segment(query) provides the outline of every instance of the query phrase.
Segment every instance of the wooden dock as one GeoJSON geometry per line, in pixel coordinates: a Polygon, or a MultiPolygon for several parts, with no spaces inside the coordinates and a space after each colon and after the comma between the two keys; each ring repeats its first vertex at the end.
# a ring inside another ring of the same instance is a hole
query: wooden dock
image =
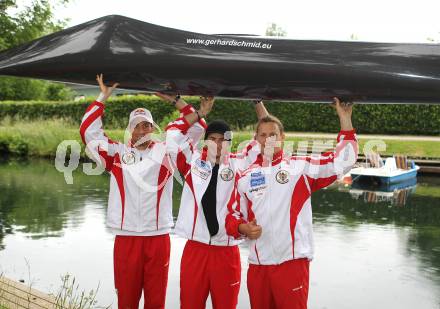
{"type": "Polygon", "coordinates": [[[55,308],[59,309],[61,307],[56,305],[56,298],[52,295],[46,294],[30,287],[26,285],[4,277],[0,277],[0,308],[15,309],[50,309],[55,308]]]}

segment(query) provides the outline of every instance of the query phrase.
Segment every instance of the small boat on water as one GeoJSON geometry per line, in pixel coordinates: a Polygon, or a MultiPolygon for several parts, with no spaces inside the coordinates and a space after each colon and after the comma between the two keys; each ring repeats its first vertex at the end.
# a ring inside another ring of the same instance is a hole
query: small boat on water
{"type": "Polygon", "coordinates": [[[382,160],[378,154],[367,155],[367,161],[365,166],[354,168],[350,171],[351,179],[353,183],[357,182],[370,183],[381,185],[388,185],[403,182],[411,179],[415,179],[418,171],[420,167],[415,164],[413,160],[408,160],[406,156],[402,156],[396,155],[392,157],[382,160]]]}

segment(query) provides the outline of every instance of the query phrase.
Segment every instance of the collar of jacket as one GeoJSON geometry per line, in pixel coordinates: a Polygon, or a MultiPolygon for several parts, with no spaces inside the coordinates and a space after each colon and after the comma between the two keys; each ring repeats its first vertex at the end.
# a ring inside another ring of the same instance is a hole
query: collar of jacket
{"type": "Polygon", "coordinates": [[[204,146],[202,149],[201,158],[202,161],[207,161],[208,151],[208,146],[204,146]]]}
{"type": "MultiPolygon", "coordinates": [[[[154,145],[156,143],[152,140],[150,140],[149,144],[146,149],[151,149],[154,145]]],[[[133,148],[135,148],[132,143],[132,142],[131,138],[128,142],[128,147],[133,148]]]]}
{"type": "MultiPolygon", "coordinates": [[[[273,155],[272,161],[271,164],[273,166],[280,164],[284,156],[284,154],[283,150],[281,150],[279,151],[273,155]]],[[[264,159],[263,154],[259,153],[256,160],[256,164],[258,164],[261,166],[262,166],[265,160],[264,159]]],[[[267,160],[266,161],[267,163],[267,160]]]]}
{"type": "MultiPolygon", "coordinates": [[[[231,153],[226,153],[228,154],[223,154],[222,156],[219,164],[221,165],[221,164],[225,165],[229,165],[229,161],[231,153]]],[[[203,161],[207,161],[208,159],[208,146],[204,146],[202,149],[201,156],[201,160],[203,161]]]]}

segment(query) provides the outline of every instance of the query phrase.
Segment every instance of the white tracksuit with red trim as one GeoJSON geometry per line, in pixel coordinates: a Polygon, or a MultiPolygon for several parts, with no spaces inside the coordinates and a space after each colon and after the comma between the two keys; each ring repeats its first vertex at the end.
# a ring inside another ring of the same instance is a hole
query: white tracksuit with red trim
{"type": "MultiPolygon", "coordinates": [[[[153,142],[147,150],[141,151],[129,145],[113,141],[106,136],[102,127],[102,116],[104,112],[104,104],[95,100],[88,108],[82,120],[80,131],[83,142],[88,145],[87,150],[92,153],[92,158],[107,169],[111,173],[107,215],[107,224],[117,235],[138,235],[149,236],[165,234],[169,233],[173,225],[172,208],[172,197],[173,183],[172,178],[173,170],[169,161],[169,157],[166,152],[165,142],[153,142]]],[[[186,131],[187,135],[194,140],[199,140],[207,124],[203,120],[186,131]]],[[[185,114],[192,113],[194,109],[189,105],[181,112],[185,114]]]]}
{"type": "Polygon", "coordinates": [[[285,156],[282,151],[275,155],[273,161],[266,164],[260,154],[255,164],[236,176],[235,187],[228,205],[229,214],[226,220],[226,228],[229,235],[239,238],[238,225],[255,219],[262,228],[262,233],[259,239],[249,241],[250,246],[249,263],[260,265],[277,265],[290,260],[304,258],[311,260],[314,254],[312,220],[311,193],[332,183],[340,176],[348,172],[356,162],[357,156],[357,144],[355,130],[350,131],[341,131],[337,138],[337,144],[334,152],[329,152],[319,156],[285,156]]]}
{"type": "Polygon", "coordinates": [[[255,140],[251,141],[240,153],[234,154],[230,154],[220,163],[217,182],[216,206],[217,218],[219,225],[219,232],[211,238],[206,222],[201,201],[204,194],[210,182],[212,165],[207,158],[207,149],[206,147],[201,151],[195,148],[195,144],[187,134],[186,132],[189,128],[188,122],[183,118],[179,118],[167,126],[167,137],[166,142],[168,151],[172,160],[177,167],[184,178],[185,182],[182,193],[180,207],[175,229],[176,234],[187,239],[213,245],[224,246],[233,246],[239,244],[242,240],[237,240],[227,235],[224,224],[228,212],[227,205],[234,186],[234,174],[239,170],[243,170],[254,162],[259,152],[259,146],[255,140]]]}

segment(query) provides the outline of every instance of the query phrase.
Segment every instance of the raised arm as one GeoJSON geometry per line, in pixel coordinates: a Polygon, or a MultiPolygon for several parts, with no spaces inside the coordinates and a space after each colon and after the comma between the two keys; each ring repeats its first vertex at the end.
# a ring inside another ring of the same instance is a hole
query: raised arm
{"type": "Polygon", "coordinates": [[[203,136],[207,127],[204,117],[211,111],[214,101],[214,97],[201,97],[201,102],[199,111],[197,110],[187,103],[178,95],[175,97],[160,93],[156,93],[157,96],[170,103],[174,105],[180,112],[180,117],[185,118],[189,125],[189,129],[185,133],[186,137],[190,139],[192,144],[195,145],[198,143],[203,136]]]}
{"type": "MultiPolygon", "coordinates": [[[[214,98],[202,98],[200,108],[197,112],[194,108],[179,97],[176,97],[172,103],[175,104],[181,113],[180,117],[168,125],[166,129],[166,143],[167,151],[174,165],[178,168],[179,172],[185,176],[189,172],[191,159],[197,143],[200,140],[204,133],[206,128],[206,123],[203,117],[205,117],[210,111],[214,102],[214,98]]],[[[172,100],[172,97],[158,93],[158,96],[168,101],[172,100]]]]}
{"type": "Polygon", "coordinates": [[[114,146],[118,143],[108,138],[103,129],[102,118],[105,106],[105,102],[111,95],[113,91],[118,85],[117,83],[110,87],[105,86],[102,73],[101,75],[97,75],[97,80],[101,90],[99,97],[89,105],[82,120],[80,127],[80,135],[83,142],[85,144],[91,158],[98,164],[102,165],[108,170],[110,170],[113,163],[114,155],[114,146]]]}
{"type": "MultiPolygon", "coordinates": [[[[260,146],[256,140],[252,138],[252,140],[247,141],[242,150],[231,154],[229,159],[231,160],[231,166],[235,172],[242,171],[246,169],[253,163],[254,163],[257,157],[260,152],[260,146]]],[[[255,100],[254,102],[256,114],[258,119],[259,120],[268,116],[270,116],[262,100],[255,100]]]]}
{"type": "Polygon", "coordinates": [[[254,100],[256,114],[258,119],[259,120],[268,116],[269,116],[269,113],[266,108],[262,100],[256,100],[255,102],[254,100]]]}
{"type": "Polygon", "coordinates": [[[349,131],[353,130],[352,119],[353,102],[341,102],[336,96],[332,105],[335,109],[339,118],[340,121],[341,131],[349,131]]]}
{"type": "Polygon", "coordinates": [[[358,152],[358,145],[355,131],[353,128],[351,119],[352,113],[352,103],[345,103],[336,98],[333,105],[339,117],[341,129],[337,137],[337,144],[334,151],[331,151],[318,156],[313,155],[305,157],[292,157],[298,161],[297,167],[302,168],[304,173],[307,177],[308,182],[311,190],[313,192],[329,185],[338,178],[349,172],[357,160],[358,152]]]}

